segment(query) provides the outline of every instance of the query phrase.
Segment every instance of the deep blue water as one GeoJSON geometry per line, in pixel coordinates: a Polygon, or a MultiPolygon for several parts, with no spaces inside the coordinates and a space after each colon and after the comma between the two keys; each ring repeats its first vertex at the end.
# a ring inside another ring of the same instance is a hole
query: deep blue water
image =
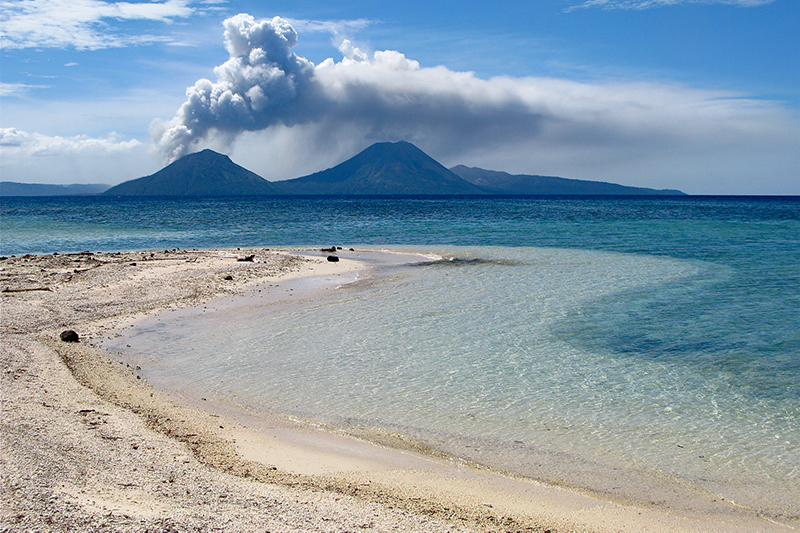
{"type": "Polygon", "coordinates": [[[90,250],[116,251],[137,249],[315,245],[320,243],[474,245],[569,247],[707,259],[740,253],[744,255],[761,245],[778,248],[797,255],[796,239],[800,197],[494,197],[460,198],[420,197],[411,198],[379,197],[210,198],[186,199],[79,197],[23,198],[4,197],[0,199],[0,254],[45,253],[90,250]]]}

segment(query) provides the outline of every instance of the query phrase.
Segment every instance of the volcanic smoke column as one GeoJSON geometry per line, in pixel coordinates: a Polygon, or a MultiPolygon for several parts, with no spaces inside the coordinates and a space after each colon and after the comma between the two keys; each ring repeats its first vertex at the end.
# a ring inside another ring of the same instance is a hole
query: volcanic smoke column
{"type": "Polygon", "coordinates": [[[279,122],[290,125],[306,114],[294,104],[302,93],[307,90],[314,73],[314,64],[290,51],[297,43],[297,33],[288,22],[278,17],[257,21],[251,15],[239,14],[224,21],[226,47],[231,58],[213,70],[219,80],[215,83],[207,79],[201,79],[186,91],[187,100],[169,123],[154,123],[153,135],[158,145],[169,161],[173,161],[190,152],[192,146],[207,136],[211,130],[220,135],[233,137],[243,131],[261,130],[279,122]]]}

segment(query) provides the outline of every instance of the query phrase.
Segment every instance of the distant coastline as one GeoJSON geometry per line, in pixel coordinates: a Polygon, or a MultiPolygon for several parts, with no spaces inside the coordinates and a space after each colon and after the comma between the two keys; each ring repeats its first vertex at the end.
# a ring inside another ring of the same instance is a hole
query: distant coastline
{"type": "Polygon", "coordinates": [[[96,195],[101,194],[112,187],[106,184],[78,184],[62,185],[54,184],[24,183],[5,181],[0,182],[0,196],[77,196],[96,195]]]}

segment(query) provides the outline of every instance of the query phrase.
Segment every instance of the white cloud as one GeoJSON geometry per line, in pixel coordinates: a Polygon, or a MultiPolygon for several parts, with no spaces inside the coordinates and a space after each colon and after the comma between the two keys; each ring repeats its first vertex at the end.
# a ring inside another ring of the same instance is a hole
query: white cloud
{"type": "Polygon", "coordinates": [[[569,11],[580,8],[623,9],[633,9],[640,10],[652,8],[686,4],[719,4],[732,5],[742,7],[753,7],[772,3],[777,0],[589,0],[575,5],[566,10],[569,11]]]}
{"type": "Polygon", "coordinates": [[[22,131],[15,128],[0,128],[0,172],[3,180],[27,183],[106,183],[111,185],[153,173],[158,167],[157,158],[152,155],[152,147],[135,139],[125,140],[113,133],[103,138],[92,138],[84,135],[68,137],[52,136],[22,131]]]}
{"type": "Polygon", "coordinates": [[[327,21],[294,19],[288,18],[287,21],[298,31],[304,33],[329,33],[335,37],[346,36],[356,31],[368,27],[376,22],[368,19],[342,20],[327,21]]]}
{"type": "Polygon", "coordinates": [[[125,33],[118,31],[109,31],[110,24],[116,21],[151,21],[170,23],[177,19],[186,18],[198,12],[188,0],[166,0],[159,2],[132,3],[128,2],[107,2],[100,0],[17,0],[0,3],[0,21],[2,25],[0,32],[0,47],[5,48],[62,48],[71,47],[91,50],[126,46],[164,40],[163,37],[125,33]]]}
{"type": "Polygon", "coordinates": [[[15,83],[10,83],[0,82],[0,97],[22,96],[28,93],[31,89],[48,88],[47,86],[15,83]]]}
{"type": "Polygon", "coordinates": [[[80,155],[104,155],[126,151],[143,145],[140,141],[133,139],[125,141],[120,139],[118,135],[112,133],[104,138],[91,138],[85,135],[69,137],[49,136],[21,131],[15,128],[0,128],[0,153],[7,157],[19,154],[30,157],[45,156],[80,155]]]}

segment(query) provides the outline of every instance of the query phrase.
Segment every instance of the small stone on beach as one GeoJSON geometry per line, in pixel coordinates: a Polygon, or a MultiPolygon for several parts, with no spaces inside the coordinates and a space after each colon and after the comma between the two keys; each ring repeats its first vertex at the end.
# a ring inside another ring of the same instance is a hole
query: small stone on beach
{"type": "Polygon", "coordinates": [[[79,342],[79,335],[73,330],[64,330],[60,335],[61,340],[64,342],[79,342]]]}

